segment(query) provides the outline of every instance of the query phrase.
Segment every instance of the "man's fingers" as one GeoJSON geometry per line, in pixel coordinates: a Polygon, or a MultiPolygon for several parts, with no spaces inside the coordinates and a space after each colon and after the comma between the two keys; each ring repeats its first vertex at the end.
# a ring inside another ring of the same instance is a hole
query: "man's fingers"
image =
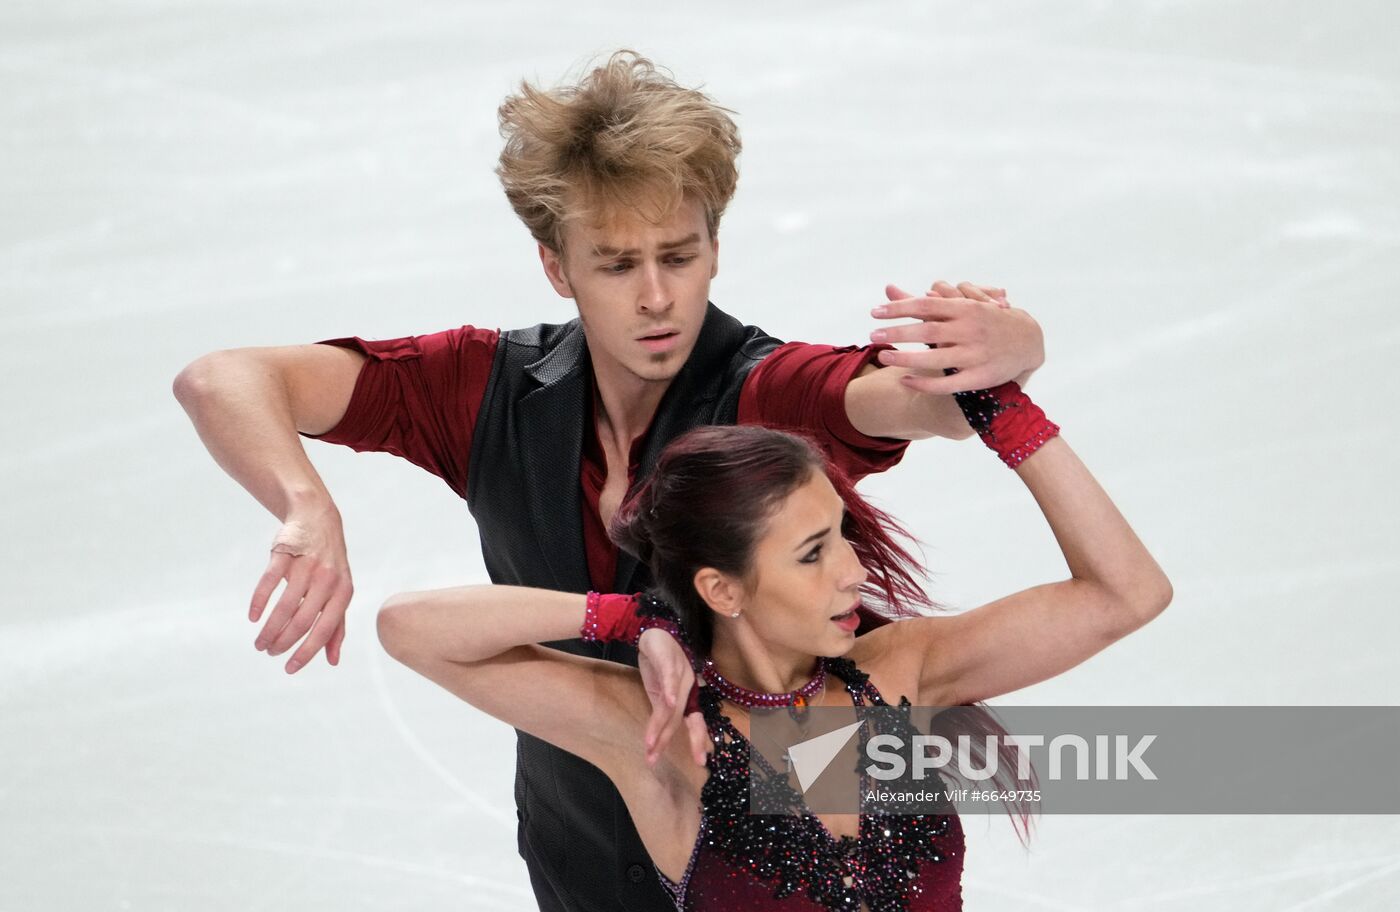
{"type": "Polygon", "coordinates": [[[309,583],[308,574],[303,570],[304,564],[293,564],[287,576],[287,584],[254,643],[257,649],[264,650],[268,648],[291,619],[305,594],[309,583]]]}
{"type": "Polygon", "coordinates": [[[340,660],[342,646],[346,633],[346,624],[343,616],[326,648],[326,654],[328,663],[333,666],[337,666],[340,660]]]}
{"type": "Polygon", "coordinates": [[[285,652],[310,631],[320,613],[320,606],[324,605],[328,595],[324,590],[313,589],[305,596],[290,620],[277,635],[266,650],[269,656],[278,656],[285,652]]]}
{"type": "Polygon", "coordinates": [[[317,617],[336,592],[337,586],[335,574],[328,571],[313,571],[306,592],[293,614],[291,619],[274,638],[267,651],[269,655],[277,656],[288,650],[310,630],[317,617]]]}
{"type": "Polygon", "coordinates": [[[286,576],[293,559],[289,554],[274,552],[265,571],[260,578],[250,601],[249,618],[250,622],[256,622],[262,614],[270,597],[278,585],[286,576]]]}
{"type": "Polygon", "coordinates": [[[987,382],[977,380],[978,375],[962,372],[956,374],[944,376],[909,374],[900,378],[900,382],[910,388],[921,392],[939,395],[949,395],[953,393],[986,388],[987,382]]]}
{"type": "Polygon", "coordinates": [[[328,618],[326,612],[322,611],[313,620],[309,631],[301,647],[289,658],[284,667],[287,674],[293,674],[311,661],[319,650],[319,646],[315,649],[308,648],[313,641],[328,640],[336,624],[328,618]]]}
{"type": "Polygon", "coordinates": [[[955,367],[962,354],[957,346],[953,347],[912,351],[882,350],[877,357],[882,365],[890,367],[902,367],[922,373],[928,373],[940,379],[945,368],[955,367]]]}
{"type": "MultiPolygon", "coordinates": [[[[333,664],[328,644],[338,635],[343,637],[344,616],[349,599],[348,586],[335,590],[316,618],[306,638],[287,664],[286,669],[288,673],[293,673],[308,664],[323,647],[327,647],[327,661],[333,664]]],[[[311,602],[308,600],[303,602],[303,607],[311,602]]]]}

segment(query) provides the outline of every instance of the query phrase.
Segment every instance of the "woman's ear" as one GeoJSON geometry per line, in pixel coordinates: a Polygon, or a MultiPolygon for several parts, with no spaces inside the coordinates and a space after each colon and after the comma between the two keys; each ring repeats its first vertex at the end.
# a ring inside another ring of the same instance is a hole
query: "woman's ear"
{"type": "Polygon", "coordinates": [[[712,568],[700,568],[693,577],[693,584],[697,592],[711,609],[726,616],[731,616],[742,608],[742,590],[730,576],[712,568]]]}

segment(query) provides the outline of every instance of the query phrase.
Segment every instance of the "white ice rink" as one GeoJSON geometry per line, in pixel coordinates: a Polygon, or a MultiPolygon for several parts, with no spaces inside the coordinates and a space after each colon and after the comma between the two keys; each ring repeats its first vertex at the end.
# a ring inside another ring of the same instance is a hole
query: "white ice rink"
{"type": "MultiPolygon", "coordinates": [[[[472,4],[468,3],[9,0],[0,6],[0,319],[5,339],[0,497],[4,547],[0,658],[0,912],[130,910],[526,910],[534,907],[515,839],[512,733],[386,659],[373,636],[374,610],[390,592],[485,580],[467,508],[437,479],[396,458],[307,444],[343,513],[357,589],[341,668],[318,662],[292,678],[254,646],[245,608],[277,524],[208,457],[169,388],[180,367],[212,349],[568,320],[495,181],[496,105],[523,75],[553,82],[601,51],[636,46],[738,112],[745,145],[739,193],[724,221],[715,303],[781,337],[842,344],[865,341],[885,282],[923,288],[936,277],[1001,285],[1044,326],[1049,360],[1030,387],[1172,576],[1176,602],[1160,620],[1077,670],[1000,703],[1141,704],[1400,704],[1396,461],[1400,279],[1400,8],[1388,2],[472,4]]],[[[1028,853],[1003,819],[968,820],[968,910],[1359,910],[1400,908],[1400,817],[1045,817],[1028,853]]],[[[863,486],[925,539],[939,599],[964,607],[1064,574],[1053,540],[1023,486],[975,441],[916,443],[899,467],[863,486]]],[[[1324,749],[1300,743],[1299,787],[1327,786],[1324,749]]]]}

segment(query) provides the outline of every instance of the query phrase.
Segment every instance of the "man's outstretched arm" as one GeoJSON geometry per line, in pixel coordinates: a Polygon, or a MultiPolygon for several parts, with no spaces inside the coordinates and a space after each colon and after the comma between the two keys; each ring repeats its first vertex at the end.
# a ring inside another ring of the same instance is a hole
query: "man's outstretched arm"
{"type": "Polygon", "coordinates": [[[1039,325],[1027,312],[1008,306],[1004,291],[962,283],[955,287],[938,281],[926,295],[914,296],[892,285],[885,288],[889,303],[871,311],[879,319],[913,318],[918,321],[875,330],[870,336],[874,342],[915,342],[938,346],[914,351],[882,351],[878,357],[881,366],[867,365],[846,387],[845,405],[850,422],[868,436],[912,440],[938,436],[961,440],[973,434],[951,393],[995,386],[1012,379],[1023,386],[1044,360],[1043,338],[1039,325]],[[955,368],[957,373],[945,375],[944,368],[955,368]]]}
{"type": "Polygon", "coordinates": [[[335,426],[347,410],[365,355],[328,344],[224,350],[201,357],[184,368],[174,380],[173,392],[193,422],[201,440],[220,466],[283,523],[267,568],[256,587],[249,609],[250,620],[257,621],[278,584],[285,579],[286,587],[258,637],[257,647],[277,656],[310,632],[286,666],[290,674],[306,664],[324,647],[329,664],[337,664],[345,631],[344,618],[353,590],[340,515],[326,487],[305,453],[297,432],[321,435],[335,426]]]}

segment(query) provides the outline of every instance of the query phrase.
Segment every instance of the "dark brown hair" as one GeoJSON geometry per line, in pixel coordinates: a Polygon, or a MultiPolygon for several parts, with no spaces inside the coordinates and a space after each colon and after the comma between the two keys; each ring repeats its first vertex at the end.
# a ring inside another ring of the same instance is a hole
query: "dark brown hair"
{"type": "Polygon", "coordinates": [[[663,452],[652,475],[629,495],[614,515],[609,532],[613,541],[648,565],[659,594],[674,606],[698,649],[707,654],[712,642],[712,613],[693,586],[694,574],[708,566],[743,579],[750,577],[754,551],[768,521],[786,497],[817,474],[824,472],[847,506],[846,520],[841,531],[870,575],[861,590],[868,606],[888,616],[917,614],[913,607],[932,604],[915,578],[923,574],[923,566],[896,540],[909,534],[888,515],[860,497],[849,480],[824,454],[815,442],[803,436],[753,425],[699,427],[674,440],[663,452]]]}

